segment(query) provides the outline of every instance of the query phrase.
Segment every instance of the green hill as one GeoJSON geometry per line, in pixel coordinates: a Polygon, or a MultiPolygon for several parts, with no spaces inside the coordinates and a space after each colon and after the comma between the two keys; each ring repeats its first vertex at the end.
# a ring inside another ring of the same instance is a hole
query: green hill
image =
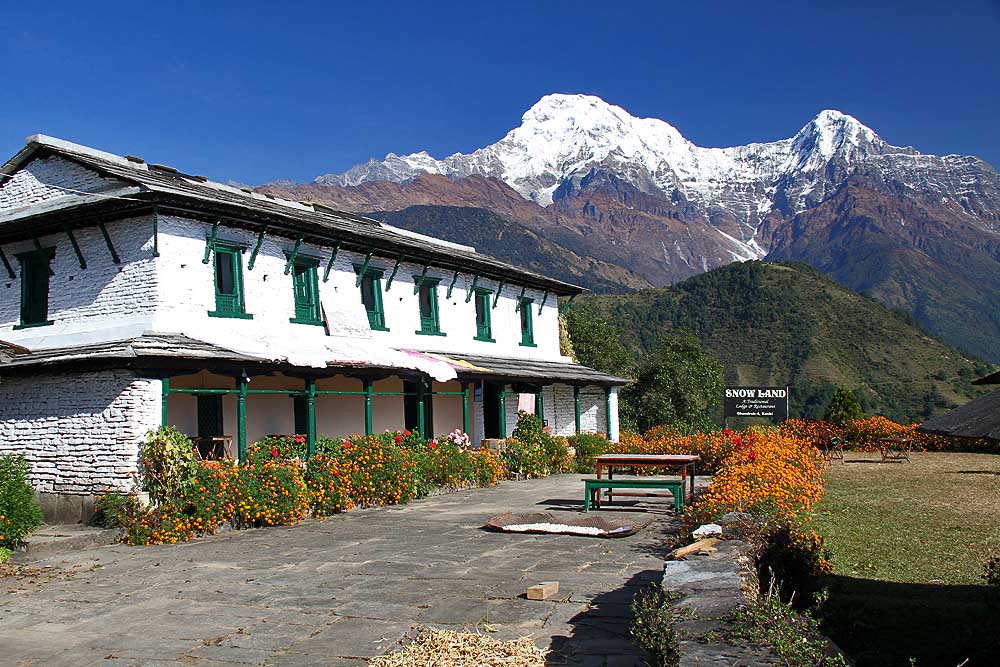
{"type": "Polygon", "coordinates": [[[948,346],[919,329],[910,316],[886,308],[874,300],[843,287],[805,264],[748,262],[732,264],[691,278],[667,289],[645,290],[630,294],[582,297],[576,307],[594,312],[621,328],[623,342],[637,357],[655,346],[661,332],[688,328],[725,364],[728,384],[790,385],[792,416],[819,418],[837,384],[858,390],[864,410],[901,421],[916,421],[960,404],[980,393],[970,381],[991,371],[990,366],[948,346]]]}

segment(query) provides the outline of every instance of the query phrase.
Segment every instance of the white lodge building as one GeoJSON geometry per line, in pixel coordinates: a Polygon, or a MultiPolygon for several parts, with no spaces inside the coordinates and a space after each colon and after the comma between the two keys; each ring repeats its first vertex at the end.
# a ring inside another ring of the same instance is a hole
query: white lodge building
{"type": "Polygon", "coordinates": [[[410,427],[432,435],[463,429],[476,441],[509,435],[521,409],[539,414],[557,435],[602,431],[618,438],[617,388],[625,381],[573,363],[559,351],[558,297],[576,295],[581,288],[503,263],[467,247],[422,236],[318,205],[286,201],[215,183],[134,157],[121,157],[37,134],[0,169],[0,453],[23,453],[32,465],[34,482],[50,519],[76,520],[85,515],[95,493],[129,484],[146,431],[169,423],[192,437],[221,438],[241,458],[248,444],[270,434],[303,434],[309,439],[410,427]]]}

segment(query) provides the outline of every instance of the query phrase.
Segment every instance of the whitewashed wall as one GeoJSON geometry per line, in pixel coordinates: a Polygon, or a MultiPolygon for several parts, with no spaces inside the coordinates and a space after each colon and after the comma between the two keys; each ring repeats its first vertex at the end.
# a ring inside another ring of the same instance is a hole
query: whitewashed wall
{"type": "Polygon", "coordinates": [[[12,213],[22,208],[62,197],[73,196],[79,193],[91,193],[106,192],[120,187],[125,184],[117,179],[107,178],[90,169],[73,162],[57,156],[50,156],[45,158],[34,159],[20,169],[0,187],[0,213],[12,213]]]}
{"type": "MultiPolygon", "coordinates": [[[[565,360],[559,355],[557,301],[553,294],[542,309],[543,291],[527,289],[524,296],[535,299],[533,306],[534,337],[537,347],[522,346],[519,315],[515,309],[521,286],[505,286],[496,307],[491,310],[494,343],[476,341],[474,300],[464,301],[474,276],[460,273],[450,299],[445,298],[454,272],[430,269],[427,276],[440,279],[438,290],[441,328],[445,336],[417,335],[420,324],[414,277],[422,272],[422,265],[402,263],[391,286],[386,289],[394,262],[374,256],[369,266],[383,271],[383,302],[387,332],[371,331],[356,282],[355,264],[362,264],[365,257],[341,250],[326,283],[321,279],[332,249],[302,243],[298,254],[320,260],[320,297],[334,335],[369,337],[395,348],[539,359],[565,360]]],[[[272,337],[320,338],[325,335],[322,327],[290,323],[294,310],[291,275],[285,275],[286,253],[294,248],[294,239],[266,236],[252,270],[247,269],[257,235],[247,231],[220,227],[217,239],[247,246],[243,258],[243,278],[246,312],[254,316],[252,320],[217,318],[207,316],[215,307],[213,263],[203,264],[206,241],[211,229],[209,224],[171,216],[160,216],[160,257],[157,264],[161,283],[170,288],[163,291],[159,309],[165,320],[187,327],[209,329],[222,335],[230,332],[272,337]]],[[[496,290],[497,282],[481,279],[476,285],[496,290]]]]}
{"type": "Polygon", "coordinates": [[[0,454],[23,454],[32,465],[32,482],[38,492],[68,494],[95,494],[110,488],[126,488],[133,482],[131,475],[136,469],[139,446],[149,429],[156,429],[160,423],[161,393],[159,380],[142,379],[126,371],[106,371],[93,373],[39,374],[28,377],[6,377],[0,383],[0,454]]]}

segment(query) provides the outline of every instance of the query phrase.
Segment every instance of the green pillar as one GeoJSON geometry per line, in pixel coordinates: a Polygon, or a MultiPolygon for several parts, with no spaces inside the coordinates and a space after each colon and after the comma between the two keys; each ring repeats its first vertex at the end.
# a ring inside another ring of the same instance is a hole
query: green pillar
{"type": "Polygon", "coordinates": [[[363,380],[364,388],[364,397],[365,435],[372,435],[373,431],[373,385],[371,379],[367,378],[363,380]]]}
{"type": "Polygon", "coordinates": [[[610,386],[605,389],[606,407],[605,405],[606,411],[605,419],[606,425],[606,435],[609,440],[611,439],[612,424],[611,407],[611,400],[612,390],[610,386]]]}
{"type": "Polygon", "coordinates": [[[574,396],[575,424],[576,435],[581,433],[581,415],[580,392],[580,386],[573,386],[574,396]]]}
{"type": "Polygon", "coordinates": [[[307,413],[307,455],[310,459],[315,453],[316,437],[316,415],[315,411],[316,383],[315,379],[310,378],[306,380],[306,389],[307,393],[306,397],[307,413]]]}
{"type": "Polygon", "coordinates": [[[471,426],[470,417],[469,385],[464,382],[462,386],[463,414],[463,430],[467,435],[470,431],[471,426]]]}
{"type": "Polygon", "coordinates": [[[161,378],[161,385],[162,398],[161,407],[161,426],[168,426],[168,401],[170,390],[170,378],[161,378]]]}
{"type": "Polygon", "coordinates": [[[500,438],[504,440],[507,436],[506,415],[506,385],[501,383],[499,390],[499,420],[500,438]]]}
{"type": "Polygon", "coordinates": [[[535,413],[537,417],[540,421],[544,423],[543,389],[540,387],[535,394],[535,413]]]}
{"type": "Polygon", "coordinates": [[[237,441],[238,459],[240,463],[246,462],[247,456],[247,380],[245,374],[241,374],[237,379],[237,441]]]}
{"type": "Polygon", "coordinates": [[[417,429],[423,437],[427,437],[425,420],[426,414],[426,409],[425,405],[426,397],[426,385],[425,381],[422,377],[417,380],[417,408],[418,412],[417,425],[417,429]]]}

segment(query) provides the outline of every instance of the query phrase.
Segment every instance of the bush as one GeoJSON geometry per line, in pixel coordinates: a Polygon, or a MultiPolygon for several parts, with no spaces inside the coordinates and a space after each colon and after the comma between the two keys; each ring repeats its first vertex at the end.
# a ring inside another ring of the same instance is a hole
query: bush
{"type": "Polygon", "coordinates": [[[0,548],[13,549],[19,546],[25,536],[41,525],[43,518],[41,509],[34,498],[34,492],[29,482],[30,466],[22,455],[11,456],[3,455],[0,459],[0,548]]]}
{"type": "Polygon", "coordinates": [[[679,634],[673,626],[675,620],[669,604],[676,596],[666,594],[657,587],[653,586],[634,595],[631,605],[633,616],[629,628],[632,639],[646,654],[645,664],[650,667],[677,667],[680,663],[679,634]]]}
{"type": "Polygon", "coordinates": [[[234,515],[228,520],[237,528],[283,525],[293,525],[305,517],[309,506],[309,493],[304,480],[301,466],[298,461],[275,460],[262,463],[251,462],[237,467],[237,483],[234,489],[234,515]]]}
{"type": "Polygon", "coordinates": [[[305,460],[308,455],[308,447],[306,438],[302,436],[283,436],[279,437],[267,437],[253,444],[248,453],[248,460],[255,463],[261,463],[277,459],[282,459],[286,460],[295,459],[305,460]]]}
{"type": "Polygon", "coordinates": [[[553,437],[545,428],[537,416],[525,412],[521,412],[516,426],[506,445],[503,455],[504,461],[509,470],[516,471],[528,478],[543,477],[572,470],[573,462],[568,450],[568,446],[565,438],[553,437]]]}
{"type": "Polygon", "coordinates": [[[307,464],[305,478],[314,512],[317,517],[327,516],[335,513],[347,511],[354,507],[354,490],[352,481],[357,471],[352,462],[344,461],[333,453],[323,453],[312,457],[307,464]]]}
{"type": "Polygon", "coordinates": [[[351,482],[354,504],[361,506],[390,505],[404,503],[417,496],[417,465],[411,451],[403,446],[397,446],[396,439],[401,438],[399,445],[414,444],[406,442],[406,437],[401,434],[386,433],[372,436],[355,436],[342,442],[339,459],[352,467],[351,482]]]}
{"type": "Polygon", "coordinates": [[[155,431],[150,431],[141,452],[140,469],[144,490],[149,493],[150,501],[156,505],[165,504],[189,491],[195,479],[199,466],[193,450],[194,445],[188,438],[173,427],[165,426],[155,431]]]}
{"type": "Polygon", "coordinates": [[[471,455],[452,442],[434,440],[421,450],[414,453],[418,468],[418,477],[419,495],[423,496],[430,492],[434,487],[443,486],[456,488],[469,484],[473,479],[474,468],[471,455]]]}
{"type": "Polygon", "coordinates": [[[833,395],[823,417],[823,420],[837,424],[842,425],[848,422],[863,418],[863,411],[860,403],[856,395],[846,387],[841,386],[836,389],[833,395]]]}
{"type": "Polygon", "coordinates": [[[498,481],[507,477],[509,472],[503,460],[492,451],[487,449],[481,449],[470,452],[472,458],[473,474],[474,481],[480,486],[492,486],[498,483],[498,481]]]}
{"type": "Polygon", "coordinates": [[[776,596],[770,594],[757,597],[747,606],[737,610],[734,625],[733,639],[756,644],[763,643],[772,647],[785,667],[848,667],[843,655],[833,654],[828,641],[822,636],[818,622],[807,612],[800,614],[776,596]]]}
{"type": "Polygon", "coordinates": [[[602,434],[584,434],[568,437],[568,444],[576,450],[576,457],[575,468],[577,473],[595,473],[595,457],[608,452],[613,444],[602,434]]]}
{"type": "Polygon", "coordinates": [[[134,546],[156,544],[172,544],[190,539],[194,534],[191,525],[189,516],[172,505],[167,505],[150,510],[143,514],[127,527],[122,542],[134,546]]]}
{"type": "Polygon", "coordinates": [[[146,512],[136,495],[112,491],[96,498],[94,505],[95,512],[90,523],[98,527],[122,529],[134,522],[136,518],[146,512]]]}
{"type": "Polygon", "coordinates": [[[760,539],[756,561],[761,589],[771,592],[798,609],[806,609],[815,606],[821,587],[821,578],[832,571],[829,561],[829,552],[822,537],[810,530],[806,530],[787,521],[765,527],[760,539]]]}

